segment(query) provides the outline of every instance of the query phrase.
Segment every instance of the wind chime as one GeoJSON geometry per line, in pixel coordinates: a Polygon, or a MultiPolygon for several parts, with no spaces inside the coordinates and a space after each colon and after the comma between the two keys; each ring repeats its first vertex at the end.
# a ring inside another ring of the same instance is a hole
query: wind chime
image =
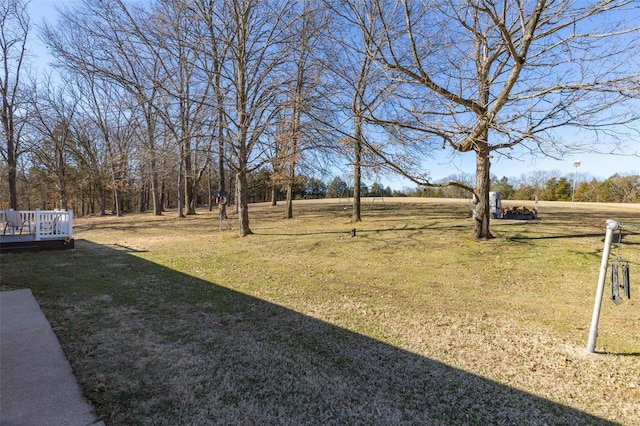
{"type": "Polygon", "coordinates": [[[629,299],[631,298],[630,291],[630,278],[629,261],[624,258],[620,255],[620,249],[622,237],[622,229],[619,227],[618,244],[618,256],[613,259],[609,262],[610,274],[610,298],[614,304],[619,305],[624,302],[624,298],[629,299]]]}

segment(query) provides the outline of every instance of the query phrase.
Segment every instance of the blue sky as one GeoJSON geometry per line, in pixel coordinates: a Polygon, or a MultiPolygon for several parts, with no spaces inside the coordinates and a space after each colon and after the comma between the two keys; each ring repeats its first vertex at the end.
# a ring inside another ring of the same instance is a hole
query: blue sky
{"type": "MultiPolygon", "coordinates": [[[[534,171],[559,172],[561,176],[569,176],[572,180],[577,170],[577,178],[578,182],[594,179],[603,180],[617,173],[627,175],[640,175],[640,157],[634,156],[619,156],[600,154],[577,154],[562,160],[557,160],[549,158],[537,159],[510,160],[505,158],[493,159],[491,166],[491,174],[499,178],[507,177],[513,184],[522,176],[534,171]],[[580,161],[580,166],[574,167],[574,160],[580,161]]],[[[473,152],[460,155],[453,159],[444,156],[425,162],[425,171],[429,171],[433,182],[451,175],[464,173],[473,175],[475,171],[475,157],[473,152]]],[[[402,178],[392,178],[388,177],[383,179],[384,185],[399,190],[405,187],[414,188],[414,183],[402,178]]],[[[640,141],[635,143],[640,145],[640,141]]]]}
{"type": "MultiPolygon", "coordinates": [[[[579,160],[581,165],[577,168],[578,180],[582,180],[594,178],[605,179],[617,173],[622,174],[640,174],[640,137],[621,140],[626,146],[623,151],[624,155],[615,155],[584,153],[573,154],[561,160],[549,158],[539,158],[535,159],[528,156],[523,156],[519,159],[510,159],[496,154],[492,160],[491,173],[499,178],[505,176],[511,180],[515,180],[524,175],[534,171],[559,171],[562,175],[573,176],[576,171],[574,161],[579,160]]],[[[34,29],[30,43],[34,64],[38,69],[46,69],[46,64],[52,60],[38,37],[38,27],[43,19],[55,20],[55,10],[54,5],[73,4],[75,0],[32,0],[29,8],[34,29]]],[[[429,172],[432,180],[437,181],[453,174],[475,174],[475,160],[474,153],[459,154],[452,157],[451,151],[444,150],[435,157],[424,162],[425,172],[429,172]]],[[[412,188],[416,185],[402,178],[385,177],[381,179],[382,183],[394,189],[401,189],[406,186],[412,188]]],[[[571,142],[571,138],[584,137],[575,133],[567,132],[567,142],[571,142]]],[[[348,174],[350,170],[344,170],[342,174],[348,174]]],[[[637,106],[640,108],[640,99],[637,106]]]]}

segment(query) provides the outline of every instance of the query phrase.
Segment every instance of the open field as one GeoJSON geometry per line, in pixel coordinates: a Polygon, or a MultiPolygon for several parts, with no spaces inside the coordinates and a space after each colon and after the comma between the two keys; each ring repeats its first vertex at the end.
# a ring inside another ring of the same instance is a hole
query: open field
{"type": "MultiPolygon", "coordinates": [[[[31,288],[54,328],[84,390],[102,420],[111,425],[150,424],[288,424],[403,424],[435,425],[454,424],[640,424],[640,269],[640,206],[541,202],[539,221],[492,220],[493,241],[471,241],[472,224],[467,200],[386,198],[363,202],[363,223],[352,224],[344,200],[296,202],[293,219],[283,220],[284,206],[250,205],[252,236],[238,238],[235,216],[219,231],[215,214],[202,210],[196,216],[180,219],[171,211],[160,217],[138,214],[77,219],[75,223],[76,251],[1,255],[1,290],[31,288]],[[622,255],[631,262],[632,299],[619,306],[603,299],[596,355],[585,352],[608,217],[624,224],[621,243],[612,246],[612,256],[622,255]]],[[[503,200],[504,207],[533,204],[503,200]]]]}

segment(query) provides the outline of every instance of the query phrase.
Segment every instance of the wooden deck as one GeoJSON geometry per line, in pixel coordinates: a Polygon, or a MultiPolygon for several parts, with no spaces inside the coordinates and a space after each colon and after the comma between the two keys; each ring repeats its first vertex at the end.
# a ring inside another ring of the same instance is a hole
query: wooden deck
{"type": "Polygon", "coordinates": [[[32,233],[27,235],[21,235],[9,236],[0,235],[0,254],[11,253],[35,251],[52,250],[68,250],[75,249],[74,238],[69,238],[68,240],[64,238],[58,239],[49,239],[37,241],[32,233]]]}
{"type": "Polygon", "coordinates": [[[0,243],[0,253],[21,252],[48,250],[70,250],[75,248],[73,236],[73,211],[46,211],[36,210],[34,211],[19,211],[19,221],[15,212],[0,211],[1,226],[0,243]]]}

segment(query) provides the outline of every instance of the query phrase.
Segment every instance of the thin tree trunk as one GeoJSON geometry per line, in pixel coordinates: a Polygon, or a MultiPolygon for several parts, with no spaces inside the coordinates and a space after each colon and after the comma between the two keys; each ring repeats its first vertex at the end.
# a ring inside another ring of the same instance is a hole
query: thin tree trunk
{"type": "Polygon", "coordinates": [[[2,119],[3,129],[6,136],[7,152],[7,162],[8,170],[7,174],[9,186],[9,208],[17,210],[18,206],[17,199],[17,161],[18,159],[16,141],[14,137],[13,108],[8,101],[5,93],[3,91],[3,104],[2,119]]]}
{"type": "Polygon", "coordinates": [[[293,218],[293,181],[292,183],[293,178],[291,175],[287,187],[287,199],[286,203],[287,205],[286,210],[286,214],[285,218],[289,219],[293,218]]]}
{"type": "Polygon", "coordinates": [[[57,142],[56,140],[57,160],[57,165],[59,193],[60,209],[67,210],[67,202],[66,179],[66,165],[64,157],[64,148],[66,136],[62,134],[63,141],[61,142],[61,146],[57,146],[57,142]]]}
{"type": "MultiPolygon", "coordinates": [[[[96,183],[98,195],[99,213],[100,216],[104,216],[106,213],[106,198],[104,184],[100,181],[96,183]]],[[[93,209],[93,202],[91,208],[93,214],[94,207],[93,209]]]]}
{"type": "Polygon", "coordinates": [[[151,164],[152,173],[151,186],[152,200],[154,207],[154,215],[162,215],[163,208],[160,202],[159,192],[158,185],[158,174],[156,168],[156,163],[154,158],[151,164]]]}
{"type": "Polygon", "coordinates": [[[18,210],[17,195],[17,166],[16,157],[12,151],[9,155],[10,160],[8,162],[8,177],[9,183],[10,201],[9,206],[11,209],[18,210]]]}
{"type": "Polygon", "coordinates": [[[157,169],[157,164],[155,148],[155,124],[153,120],[153,117],[151,101],[147,101],[149,104],[145,113],[147,122],[147,131],[148,153],[150,157],[149,166],[151,181],[151,193],[154,211],[154,215],[162,215],[163,207],[160,202],[159,189],[159,181],[157,169]]]}
{"type": "Polygon", "coordinates": [[[208,190],[208,208],[209,212],[213,211],[213,204],[214,200],[212,188],[212,180],[211,175],[209,172],[207,175],[207,180],[208,186],[207,184],[208,190]]]}
{"type": "Polygon", "coordinates": [[[237,204],[238,208],[240,232],[240,236],[246,236],[253,233],[249,227],[249,220],[248,201],[249,203],[247,176],[245,167],[243,167],[237,175],[238,195],[239,199],[237,204]]]}
{"type": "Polygon", "coordinates": [[[183,218],[185,217],[184,212],[184,203],[187,198],[185,193],[187,192],[185,186],[186,186],[184,181],[186,180],[183,171],[184,170],[183,165],[184,154],[183,150],[183,146],[181,144],[180,148],[181,154],[181,159],[179,168],[178,179],[178,217],[183,218]]]}
{"type": "Polygon", "coordinates": [[[272,183],[271,188],[271,206],[277,206],[277,185],[276,183],[272,183]]]}
{"type": "Polygon", "coordinates": [[[362,117],[356,116],[355,124],[354,141],[354,199],[352,213],[352,222],[361,222],[361,169],[362,143],[361,139],[362,117]]]}
{"type": "Polygon", "coordinates": [[[186,210],[186,215],[193,215],[196,213],[195,208],[195,182],[193,169],[193,165],[191,155],[190,143],[186,148],[184,155],[184,206],[186,210]]]}
{"type": "MultiPolygon", "coordinates": [[[[225,151],[224,136],[224,127],[223,127],[225,111],[223,106],[224,98],[219,87],[220,81],[219,82],[219,75],[216,79],[216,95],[218,104],[217,105],[217,117],[216,122],[218,133],[218,180],[218,191],[222,193],[225,197],[229,198],[226,193],[225,174],[225,166],[224,155],[225,151]]],[[[223,204],[220,208],[220,214],[223,219],[227,219],[227,204],[223,204]]]]}

